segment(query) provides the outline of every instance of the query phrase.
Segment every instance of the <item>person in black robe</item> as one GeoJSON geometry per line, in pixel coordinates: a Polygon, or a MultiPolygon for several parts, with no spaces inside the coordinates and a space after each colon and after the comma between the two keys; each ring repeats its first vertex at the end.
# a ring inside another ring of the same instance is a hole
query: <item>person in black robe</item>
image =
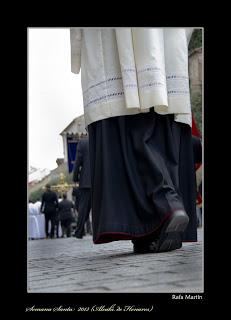
{"type": "Polygon", "coordinates": [[[197,222],[195,201],[196,195],[196,188],[191,129],[188,125],[174,121],[174,114],[158,115],[152,107],[150,112],[133,115],[113,117],[91,123],[88,127],[89,137],[90,165],[91,169],[93,240],[95,244],[104,243],[119,240],[132,240],[135,253],[160,252],[175,250],[182,246],[182,241],[197,241],[197,222]]]}

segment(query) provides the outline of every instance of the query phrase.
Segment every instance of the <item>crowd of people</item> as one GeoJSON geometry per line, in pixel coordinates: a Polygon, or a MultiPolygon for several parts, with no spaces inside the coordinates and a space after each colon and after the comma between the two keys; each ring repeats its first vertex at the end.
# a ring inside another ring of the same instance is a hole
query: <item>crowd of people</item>
{"type": "MultiPolygon", "coordinates": [[[[59,238],[70,237],[75,235],[77,229],[79,212],[79,198],[77,197],[78,191],[78,187],[74,188],[72,195],[74,200],[67,199],[67,194],[63,192],[62,197],[57,195],[54,191],[51,190],[51,187],[48,183],[46,186],[46,191],[43,193],[41,201],[39,199],[35,202],[29,201],[29,218],[33,219],[29,226],[29,239],[43,238],[50,239],[59,238]],[[40,218],[44,217],[44,219],[40,219],[37,221],[38,217],[40,218]]],[[[82,237],[81,238],[87,234],[92,234],[90,214],[89,215],[81,230],[82,237]]]]}
{"type": "Polygon", "coordinates": [[[56,192],[52,190],[50,184],[46,184],[46,190],[42,195],[41,201],[37,201],[35,204],[29,203],[29,213],[34,216],[36,210],[36,214],[43,213],[45,217],[45,232],[46,238],[72,237],[72,235],[81,240],[86,233],[92,234],[92,230],[90,217],[91,205],[91,185],[90,170],[89,153],[88,138],[83,138],[77,143],[76,158],[73,173],[73,180],[76,184],[72,191],[72,197],[73,201],[67,198],[67,194],[65,192],[59,199],[56,192]],[[61,227],[61,236],[60,233],[60,225],[61,227]]]}

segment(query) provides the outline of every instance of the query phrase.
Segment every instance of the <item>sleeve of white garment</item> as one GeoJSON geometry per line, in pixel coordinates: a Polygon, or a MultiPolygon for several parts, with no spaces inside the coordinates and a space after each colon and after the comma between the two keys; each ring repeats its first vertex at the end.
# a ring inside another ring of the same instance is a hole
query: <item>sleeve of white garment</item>
{"type": "Polygon", "coordinates": [[[82,39],[81,29],[77,28],[70,28],[70,33],[71,51],[71,72],[77,74],[80,72],[81,62],[81,37],[82,39]]]}
{"type": "MultiPolygon", "coordinates": [[[[192,117],[191,112],[188,114],[175,114],[174,116],[174,120],[177,122],[181,122],[187,124],[191,127],[192,127],[192,117]]],[[[185,30],[187,41],[187,42],[188,47],[189,45],[193,31],[194,31],[194,28],[185,28],[185,30]]]]}

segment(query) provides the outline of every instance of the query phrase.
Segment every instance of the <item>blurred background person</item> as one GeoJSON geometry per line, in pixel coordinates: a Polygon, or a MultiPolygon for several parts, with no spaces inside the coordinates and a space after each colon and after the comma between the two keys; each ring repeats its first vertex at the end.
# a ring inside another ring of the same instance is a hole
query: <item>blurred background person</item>
{"type": "Polygon", "coordinates": [[[71,237],[71,225],[73,221],[74,209],[74,203],[70,200],[67,199],[67,195],[65,192],[63,195],[63,200],[59,202],[58,206],[59,216],[61,223],[62,232],[62,236],[63,238],[66,234],[66,237],[71,237]]]}
{"type": "Polygon", "coordinates": [[[46,238],[51,237],[49,238],[54,238],[54,234],[56,223],[56,215],[58,208],[58,200],[57,195],[53,190],[52,192],[50,184],[46,185],[46,191],[43,193],[42,197],[41,212],[45,214],[45,228],[46,238]],[[49,231],[49,221],[51,225],[50,232],[49,231]]]}
{"type": "Polygon", "coordinates": [[[75,234],[76,238],[82,239],[84,232],[85,224],[89,218],[91,207],[91,183],[90,170],[89,147],[89,142],[88,138],[84,138],[79,141],[77,147],[75,164],[73,174],[73,182],[79,182],[77,206],[78,206],[78,211],[77,224],[75,234]]]}

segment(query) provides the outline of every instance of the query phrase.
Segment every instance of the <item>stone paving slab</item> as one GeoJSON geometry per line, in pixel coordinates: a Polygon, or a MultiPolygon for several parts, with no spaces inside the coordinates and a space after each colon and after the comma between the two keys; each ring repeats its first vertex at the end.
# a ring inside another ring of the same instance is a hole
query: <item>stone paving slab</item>
{"type": "Polygon", "coordinates": [[[52,293],[57,292],[132,292],[203,292],[203,259],[202,228],[198,229],[198,237],[199,241],[196,243],[184,243],[181,249],[170,252],[154,254],[133,254],[132,249],[133,249],[131,241],[119,241],[97,245],[93,244],[91,236],[87,236],[82,239],[71,238],[67,238],[43,240],[32,240],[28,241],[28,292],[52,293]]]}

